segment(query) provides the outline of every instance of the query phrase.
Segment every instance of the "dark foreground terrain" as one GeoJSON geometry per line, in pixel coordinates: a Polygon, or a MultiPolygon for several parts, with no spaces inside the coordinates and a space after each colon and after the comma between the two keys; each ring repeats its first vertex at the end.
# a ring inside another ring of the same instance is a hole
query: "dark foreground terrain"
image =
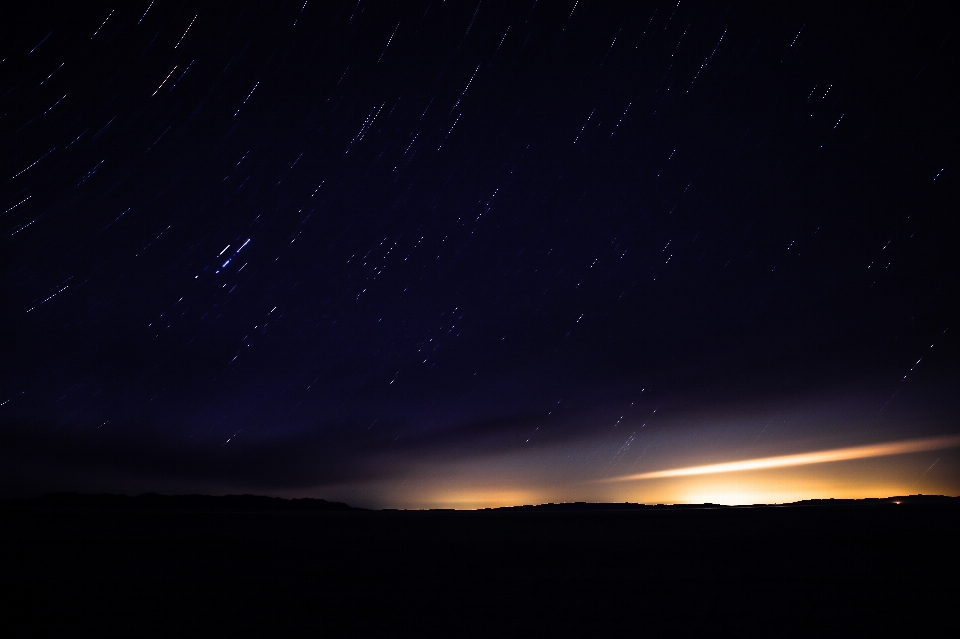
{"type": "Polygon", "coordinates": [[[617,505],[565,505],[478,511],[365,511],[317,500],[288,501],[259,498],[59,496],[0,504],[0,565],[4,590],[2,622],[5,636],[185,636],[281,635],[303,630],[319,636],[400,635],[428,629],[444,635],[598,635],[603,630],[622,630],[614,636],[677,635],[694,626],[722,636],[762,629],[779,636],[803,629],[820,634],[856,636],[866,627],[901,636],[958,636],[960,498],[915,497],[857,502],[813,502],[777,507],[652,507],[617,505]]]}

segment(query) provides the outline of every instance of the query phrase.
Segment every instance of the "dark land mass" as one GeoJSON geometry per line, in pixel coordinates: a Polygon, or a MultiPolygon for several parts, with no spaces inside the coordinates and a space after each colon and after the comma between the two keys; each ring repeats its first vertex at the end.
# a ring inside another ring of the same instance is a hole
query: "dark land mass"
{"type": "Polygon", "coordinates": [[[402,635],[431,629],[446,636],[568,634],[590,636],[607,629],[621,629],[637,636],[663,630],[674,636],[693,626],[718,634],[743,634],[751,631],[856,635],[867,627],[906,637],[930,630],[937,636],[958,636],[960,498],[916,496],[871,500],[817,500],[782,506],[646,506],[631,504],[554,504],[474,511],[371,511],[322,500],[257,497],[54,495],[41,499],[0,502],[0,565],[4,581],[4,636],[207,636],[272,635],[301,631],[330,635],[402,635]]]}

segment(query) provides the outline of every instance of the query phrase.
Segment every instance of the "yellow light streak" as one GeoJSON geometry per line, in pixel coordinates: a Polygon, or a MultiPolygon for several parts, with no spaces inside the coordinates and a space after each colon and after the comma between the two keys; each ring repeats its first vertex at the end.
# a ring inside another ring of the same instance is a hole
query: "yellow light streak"
{"type": "Polygon", "coordinates": [[[628,475],[601,480],[607,482],[617,482],[735,472],[807,465],[849,460],[872,458],[952,448],[960,446],[960,435],[946,436],[907,440],[778,456],[752,459],[707,465],[686,467],[628,475]]]}

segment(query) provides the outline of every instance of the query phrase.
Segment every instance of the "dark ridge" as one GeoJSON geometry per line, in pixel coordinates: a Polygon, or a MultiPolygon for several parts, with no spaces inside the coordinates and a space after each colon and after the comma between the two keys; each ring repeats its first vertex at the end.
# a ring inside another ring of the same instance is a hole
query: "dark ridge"
{"type": "Polygon", "coordinates": [[[696,504],[642,504],[626,502],[622,503],[591,503],[587,502],[553,503],[482,509],[482,510],[505,511],[598,512],[645,510],[686,510],[711,509],[776,508],[820,506],[872,506],[889,505],[960,506],[960,497],[918,494],[907,496],[894,496],[882,498],[847,499],[814,499],[782,504],[727,505],[710,503],[696,504]]]}
{"type": "Polygon", "coordinates": [[[287,499],[249,494],[216,496],[195,494],[189,495],[166,495],[147,493],[135,496],[104,494],[55,493],[31,499],[0,500],[0,507],[4,510],[74,511],[205,511],[209,512],[276,511],[314,512],[319,511],[346,511],[365,510],[339,502],[331,502],[323,499],[303,498],[287,499]]]}
{"type": "Polygon", "coordinates": [[[474,511],[372,511],[314,499],[291,500],[257,496],[59,495],[0,504],[0,572],[6,582],[3,626],[25,630],[8,636],[355,636],[588,636],[624,634],[731,636],[796,634],[848,634],[883,623],[879,636],[960,636],[960,582],[952,577],[960,572],[960,498],[922,495],[858,500],[812,500],[779,506],[735,507],[706,505],[554,504],[474,511]]]}
{"type": "MultiPolygon", "coordinates": [[[[311,498],[295,498],[291,499],[247,494],[216,496],[195,494],[189,495],[166,495],[147,493],[136,496],[105,494],[56,493],[30,499],[0,500],[0,510],[61,511],[95,512],[104,511],[193,511],[216,512],[272,512],[369,511],[343,503],[311,498]]],[[[916,495],[858,499],[814,499],[782,504],[760,504],[732,506],[712,503],[686,504],[597,503],[587,502],[552,503],[477,509],[482,512],[562,512],[593,513],[659,510],[683,510],[844,506],[919,505],[930,506],[960,506],[960,497],[916,494],[916,495]]],[[[455,512],[455,509],[427,509],[427,512],[455,512]]],[[[408,512],[401,509],[382,509],[382,512],[408,512]]]]}

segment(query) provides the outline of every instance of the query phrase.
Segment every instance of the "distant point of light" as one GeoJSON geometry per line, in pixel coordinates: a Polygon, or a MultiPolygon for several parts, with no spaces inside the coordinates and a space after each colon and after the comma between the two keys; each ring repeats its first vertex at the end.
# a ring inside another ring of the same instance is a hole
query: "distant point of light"
{"type": "Polygon", "coordinates": [[[900,441],[779,456],[673,469],[635,474],[601,480],[607,482],[617,482],[735,472],[797,466],[831,462],[879,457],[960,447],[960,435],[946,436],[900,441]]]}

